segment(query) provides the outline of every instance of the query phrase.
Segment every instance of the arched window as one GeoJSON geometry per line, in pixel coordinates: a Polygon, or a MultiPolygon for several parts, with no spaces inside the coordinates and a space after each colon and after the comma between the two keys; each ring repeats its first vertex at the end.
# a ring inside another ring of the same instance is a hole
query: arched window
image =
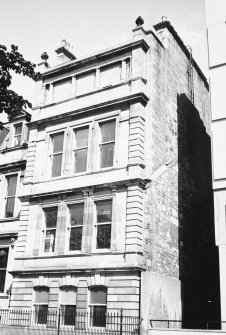
{"type": "Polygon", "coordinates": [[[76,307],[76,296],[77,290],[75,287],[71,286],[62,286],[60,290],[60,300],[62,317],[62,321],[64,325],[75,325],[76,307]]]}
{"type": "Polygon", "coordinates": [[[40,324],[46,324],[47,322],[48,306],[49,292],[49,288],[44,286],[39,286],[34,289],[35,291],[34,303],[35,309],[35,323],[40,324]]]}
{"type": "Polygon", "coordinates": [[[90,313],[91,325],[95,327],[105,327],[106,325],[106,318],[107,298],[107,288],[104,286],[94,286],[90,288],[90,313]]]}

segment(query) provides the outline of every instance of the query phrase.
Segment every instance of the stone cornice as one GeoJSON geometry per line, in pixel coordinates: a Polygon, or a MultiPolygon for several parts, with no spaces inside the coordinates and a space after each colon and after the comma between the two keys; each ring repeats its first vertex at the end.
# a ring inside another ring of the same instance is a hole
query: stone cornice
{"type": "Polygon", "coordinates": [[[141,93],[137,93],[126,96],[116,99],[105,102],[79,109],[67,112],[67,113],[57,115],[31,122],[27,125],[31,130],[31,128],[35,128],[38,126],[42,124],[48,124],[48,126],[50,122],[61,121],[65,119],[67,119],[67,120],[71,117],[85,113],[90,113],[98,111],[96,110],[104,109],[108,107],[114,107],[121,104],[126,103],[132,103],[139,102],[143,104],[145,106],[147,103],[149,99],[143,92],[139,92],[141,93]]]}
{"type": "Polygon", "coordinates": [[[7,152],[21,150],[27,149],[28,145],[27,143],[22,143],[24,144],[12,147],[5,148],[1,150],[0,151],[3,155],[5,153],[7,152]]]}
{"type": "MultiPolygon", "coordinates": [[[[36,200],[34,199],[45,197],[52,196],[56,195],[57,197],[60,193],[62,195],[67,194],[73,192],[82,192],[87,189],[87,184],[86,186],[80,187],[71,188],[60,190],[58,190],[51,192],[46,191],[42,193],[29,194],[19,195],[18,197],[23,203],[23,201],[36,200]]],[[[138,185],[143,189],[145,188],[148,182],[148,180],[140,178],[132,178],[134,179],[121,180],[113,183],[111,182],[105,184],[95,185],[89,185],[89,189],[91,188],[95,189],[106,188],[112,188],[112,186],[118,187],[122,186],[126,186],[127,187],[134,184],[138,185]]]]}
{"type": "Polygon", "coordinates": [[[85,66],[86,64],[90,64],[96,62],[96,61],[100,61],[109,57],[112,57],[118,54],[120,54],[128,50],[131,50],[135,48],[140,47],[146,52],[149,48],[149,46],[147,43],[144,39],[142,39],[135,41],[131,41],[125,44],[119,45],[115,47],[111,48],[90,56],[81,59],[77,59],[70,62],[53,68],[41,74],[41,75],[38,80],[42,79],[42,80],[55,75],[59,75],[68,71],[85,66]]]}
{"type": "Polygon", "coordinates": [[[21,160],[19,161],[7,163],[0,165],[0,171],[5,170],[11,168],[17,168],[23,166],[27,165],[26,164],[26,160],[21,160]]]}

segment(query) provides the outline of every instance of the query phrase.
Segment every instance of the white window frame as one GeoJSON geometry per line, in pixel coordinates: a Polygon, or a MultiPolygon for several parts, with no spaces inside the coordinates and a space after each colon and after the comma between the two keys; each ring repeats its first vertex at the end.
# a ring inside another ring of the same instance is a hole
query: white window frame
{"type": "Polygon", "coordinates": [[[0,268],[0,270],[5,270],[5,280],[4,285],[3,292],[0,292],[0,296],[3,295],[5,295],[6,291],[6,285],[8,281],[8,272],[7,270],[9,262],[10,252],[10,246],[8,245],[2,245],[1,244],[0,249],[8,249],[7,264],[6,268],[0,268]]]}
{"type": "Polygon", "coordinates": [[[93,219],[94,225],[93,244],[93,251],[96,252],[100,253],[105,252],[110,252],[112,248],[112,229],[114,221],[114,214],[113,216],[114,210],[114,204],[113,197],[112,195],[106,196],[105,194],[105,196],[92,199],[94,203],[93,209],[93,219]],[[98,202],[109,201],[107,200],[111,200],[112,208],[111,207],[112,216],[112,220],[111,222],[101,223],[97,223],[97,210],[96,203],[98,202]],[[105,225],[108,224],[111,226],[111,236],[110,247],[108,248],[97,248],[97,238],[98,226],[101,225],[105,225]]]}
{"type": "Polygon", "coordinates": [[[48,134],[49,138],[48,153],[49,169],[48,167],[49,173],[49,177],[52,179],[58,178],[62,178],[63,176],[64,162],[65,158],[64,151],[65,153],[66,137],[66,130],[64,127],[63,129],[59,129],[54,131],[55,132],[49,132],[48,134]],[[61,153],[62,154],[61,171],[60,175],[56,176],[52,176],[53,160],[53,156],[61,153]],[[53,137],[56,135],[63,133],[63,146],[62,151],[53,154],[53,137]]]}
{"type": "MultiPolygon", "coordinates": [[[[95,306],[102,306],[106,307],[106,314],[107,312],[107,301],[108,291],[108,287],[104,285],[93,285],[88,288],[88,302],[89,311],[88,315],[89,317],[89,321],[88,319],[89,325],[94,324],[92,319],[92,323],[91,321],[91,317],[93,318],[94,314],[93,310],[92,312],[92,307],[95,306]],[[102,304],[94,303],[96,304],[91,304],[91,290],[96,287],[102,287],[106,288],[106,304],[102,304]]],[[[91,327],[92,329],[96,329],[98,330],[102,329],[102,330],[106,328],[106,324],[105,327],[99,326],[94,326],[92,325],[91,327]]],[[[106,319],[107,321],[107,317],[106,315],[106,319]]],[[[107,325],[107,322],[106,323],[107,325]]]]}
{"type": "Polygon", "coordinates": [[[124,59],[121,59],[117,60],[113,61],[115,62],[108,63],[101,66],[100,67],[100,85],[101,89],[103,89],[109,87],[114,87],[116,85],[120,84],[122,80],[121,81],[122,71],[122,63],[124,59]],[[108,85],[103,86],[101,78],[102,74],[101,72],[106,70],[104,69],[114,67],[118,64],[119,66],[119,78],[118,82],[113,83],[108,85]]]}
{"type": "Polygon", "coordinates": [[[32,324],[45,326],[46,327],[48,323],[48,317],[49,301],[49,293],[50,289],[49,287],[44,285],[39,285],[41,286],[37,286],[33,288],[33,314],[34,312],[33,317],[32,324]],[[46,323],[36,323],[36,306],[41,306],[39,305],[43,305],[47,306],[47,312],[46,323]],[[36,291],[39,287],[43,287],[48,289],[48,303],[41,303],[43,302],[37,303],[35,301],[35,297],[36,291]]]}
{"type": "MultiPolygon", "coordinates": [[[[64,285],[59,288],[59,306],[62,312],[62,306],[71,306],[75,306],[75,310],[77,310],[77,287],[72,285],[64,285]],[[76,291],[75,296],[76,294],[76,299],[75,304],[71,304],[69,303],[66,305],[67,304],[62,304],[62,292],[65,287],[72,288],[76,291]]],[[[65,325],[64,322],[64,316],[66,316],[62,314],[61,319],[61,326],[65,326],[65,328],[70,328],[68,329],[73,328],[74,330],[75,324],[71,325],[65,325]]],[[[75,320],[76,322],[76,319],[75,320]]]]}
{"type": "Polygon", "coordinates": [[[68,77],[62,78],[59,80],[57,80],[52,83],[53,87],[52,98],[52,102],[58,103],[62,101],[67,100],[71,98],[71,93],[72,77],[70,76],[68,77]],[[58,99],[55,98],[55,87],[60,84],[63,84],[65,81],[65,85],[67,82],[69,86],[69,90],[68,97],[65,97],[58,99]]]}
{"type": "Polygon", "coordinates": [[[43,256],[44,255],[51,255],[55,253],[57,234],[57,229],[58,217],[58,213],[59,207],[58,209],[58,204],[52,204],[48,206],[42,206],[43,214],[42,236],[42,243],[41,248],[43,256]],[[46,225],[46,221],[45,210],[51,209],[54,208],[57,210],[57,219],[55,228],[47,228],[46,225]],[[52,251],[45,251],[46,232],[48,230],[52,230],[55,229],[55,233],[54,250],[52,251]]]}
{"type": "Polygon", "coordinates": [[[13,147],[17,147],[21,145],[22,143],[22,138],[24,123],[22,122],[17,122],[19,123],[14,123],[13,126],[14,130],[13,128],[13,147]],[[21,133],[16,135],[16,127],[18,126],[21,125],[21,133]],[[19,137],[20,135],[20,139],[19,144],[16,144],[15,138],[19,137]]]}
{"type": "Polygon", "coordinates": [[[84,200],[85,199],[71,202],[66,202],[67,208],[67,213],[68,211],[67,218],[68,216],[67,225],[67,240],[66,247],[67,253],[80,253],[82,252],[83,244],[84,226],[84,221],[86,213],[85,212],[85,204],[84,200]],[[69,250],[70,244],[70,234],[71,230],[70,215],[70,211],[69,207],[78,204],[83,204],[84,208],[83,215],[83,225],[79,225],[78,227],[82,227],[82,232],[81,249],[79,250],[69,250]]]}
{"type": "Polygon", "coordinates": [[[79,72],[78,71],[75,75],[76,80],[75,95],[77,97],[85,95],[95,91],[96,89],[96,80],[97,82],[96,71],[97,67],[94,67],[90,69],[85,71],[79,72]],[[93,73],[94,73],[94,85],[92,90],[84,91],[86,92],[78,93],[77,89],[78,91],[77,84],[78,86],[79,77],[85,76],[90,74],[93,73]]]}
{"type": "Polygon", "coordinates": [[[21,171],[16,171],[14,172],[8,173],[4,175],[3,186],[3,192],[2,211],[2,218],[8,220],[6,219],[11,219],[16,218],[16,214],[18,209],[18,200],[17,196],[20,183],[21,171]],[[13,216],[9,217],[7,217],[5,216],[6,212],[6,208],[7,200],[8,196],[7,195],[8,183],[7,178],[14,175],[17,175],[16,191],[14,196],[15,198],[14,208],[13,212],[13,216]]]}
{"type": "Polygon", "coordinates": [[[102,170],[107,169],[111,169],[115,167],[116,167],[117,157],[117,148],[118,136],[117,136],[119,124],[119,120],[118,116],[114,116],[114,117],[105,118],[100,120],[97,120],[98,134],[98,169],[102,170]],[[114,141],[104,142],[104,144],[114,143],[114,147],[113,162],[112,166],[106,167],[101,167],[101,147],[103,144],[102,142],[101,125],[112,121],[113,122],[114,120],[115,124],[115,137],[114,141]]]}
{"type": "Polygon", "coordinates": [[[87,173],[88,169],[89,171],[90,153],[92,148],[91,147],[91,142],[92,144],[91,137],[91,132],[92,130],[90,122],[88,123],[76,125],[77,126],[72,128],[73,134],[73,141],[72,156],[73,154],[72,161],[72,174],[78,174],[87,173]],[[75,152],[86,148],[87,148],[87,157],[86,168],[84,171],[76,172],[75,169],[75,152]],[[85,128],[89,129],[88,130],[87,146],[76,149],[75,145],[76,141],[76,134],[75,136],[76,131],[83,129],[85,128]]]}

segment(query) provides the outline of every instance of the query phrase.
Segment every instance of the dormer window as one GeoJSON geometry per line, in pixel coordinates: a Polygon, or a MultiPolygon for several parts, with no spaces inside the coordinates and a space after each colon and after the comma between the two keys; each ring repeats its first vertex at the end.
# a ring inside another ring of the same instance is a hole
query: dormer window
{"type": "Polygon", "coordinates": [[[14,146],[20,146],[21,144],[22,128],[22,123],[17,123],[19,124],[15,124],[14,127],[14,146]]]}

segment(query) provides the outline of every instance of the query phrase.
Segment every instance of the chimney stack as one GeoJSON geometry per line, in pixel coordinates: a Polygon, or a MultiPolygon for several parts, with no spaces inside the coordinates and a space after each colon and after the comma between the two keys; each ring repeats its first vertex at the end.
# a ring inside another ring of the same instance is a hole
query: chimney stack
{"type": "Polygon", "coordinates": [[[72,53],[72,49],[73,49],[71,45],[64,39],[63,38],[61,46],[54,51],[57,53],[57,63],[58,65],[76,59],[75,55],[72,53]]]}

